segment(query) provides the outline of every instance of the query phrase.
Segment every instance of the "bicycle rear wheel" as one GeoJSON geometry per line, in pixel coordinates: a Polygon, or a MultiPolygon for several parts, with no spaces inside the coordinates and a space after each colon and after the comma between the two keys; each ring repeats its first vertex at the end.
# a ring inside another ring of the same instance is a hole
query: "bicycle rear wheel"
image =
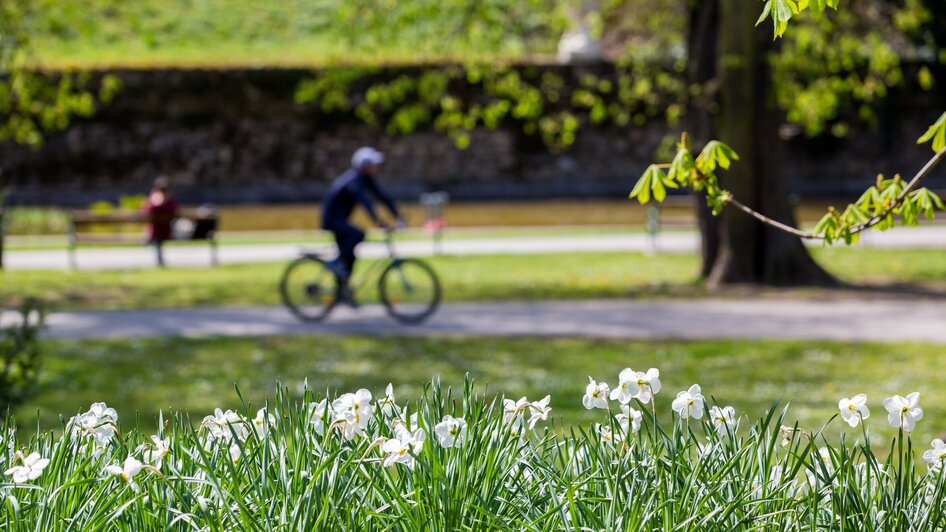
{"type": "Polygon", "coordinates": [[[297,317],[306,321],[319,321],[325,318],[338,302],[340,298],[340,285],[336,273],[323,261],[317,257],[305,256],[291,262],[286,269],[280,282],[280,292],[283,304],[297,317]]]}
{"type": "Polygon", "coordinates": [[[440,302],[441,296],[441,288],[437,276],[427,264],[417,259],[405,259],[392,262],[384,271],[379,280],[379,291],[380,299],[390,316],[403,323],[414,324],[422,322],[435,312],[440,302]]]}

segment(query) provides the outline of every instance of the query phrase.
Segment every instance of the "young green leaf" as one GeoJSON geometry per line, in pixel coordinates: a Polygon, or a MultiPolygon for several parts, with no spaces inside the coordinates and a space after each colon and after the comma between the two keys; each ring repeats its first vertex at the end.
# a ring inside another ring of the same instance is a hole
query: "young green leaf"
{"type": "Polygon", "coordinates": [[[835,238],[838,225],[837,213],[832,209],[819,220],[813,231],[816,234],[822,236],[826,244],[831,244],[835,238]]]}
{"type": "Polygon", "coordinates": [[[938,152],[946,148],[946,112],[944,112],[934,124],[930,126],[928,130],[923,136],[918,139],[917,143],[922,144],[932,140],[932,148],[934,152],[938,152]]]}
{"type": "Polygon", "coordinates": [[[695,163],[697,168],[701,173],[706,174],[712,173],[716,170],[717,166],[724,169],[729,169],[732,160],[739,160],[738,154],[729,146],[716,140],[712,140],[706,144],[704,148],[696,159],[695,163]]]}
{"type": "MultiPolygon", "coordinates": [[[[663,183],[666,178],[664,171],[656,165],[652,164],[645,171],[629,195],[631,199],[636,198],[640,204],[646,204],[650,199],[652,189],[659,188],[662,192],[662,196],[657,200],[662,202],[665,192],[663,183]]],[[[657,199],[658,195],[655,189],[654,197],[657,199]]]]}
{"type": "Polygon", "coordinates": [[[944,210],[944,204],[936,194],[926,188],[921,188],[911,193],[911,196],[914,198],[919,209],[927,220],[933,220],[935,217],[935,210],[944,210]]]}
{"type": "Polygon", "coordinates": [[[685,186],[690,185],[699,175],[693,156],[686,147],[681,146],[678,150],[671,164],[668,174],[668,178],[685,186]]]}
{"type": "Polygon", "coordinates": [[[652,187],[652,191],[654,199],[659,203],[660,203],[665,199],[666,195],[666,189],[664,185],[663,180],[659,176],[651,180],[652,187]]]}
{"type": "Polygon", "coordinates": [[[858,200],[854,204],[862,212],[866,214],[873,215],[879,213],[883,208],[883,200],[880,192],[876,186],[872,186],[866,190],[858,200]]]}
{"type": "Polygon", "coordinates": [[[782,36],[787,28],[789,20],[800,12],[797,0],[767,0],[762,13],[756,24],[758,25],[768,17],[772,18],[774,29],[774,34],[776,38],[782,36]]]}
{"type": "Polygon", "coordinates": [[[799,10],[802,11],[808,9],[818,14],[822,13],[826,9],[827,5],[827,0],[799,0],[799,10]]]}

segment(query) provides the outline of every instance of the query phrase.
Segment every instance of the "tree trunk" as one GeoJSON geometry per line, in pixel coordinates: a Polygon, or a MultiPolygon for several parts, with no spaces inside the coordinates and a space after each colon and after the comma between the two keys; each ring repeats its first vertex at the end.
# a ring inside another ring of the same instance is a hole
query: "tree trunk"
{"type": "MultiPolygon", "coordinates": [[[[715,120],[715,132],[720,140],[731,145],[741,158],[730,170],[719,173],[721,185],[742,202],[776,220],[793,225],[795,221],[779,171],[779,140],[777,136],[779,117],[773,100],[766,56],[772,45],[771,29],[767,25],[754,29],[759,7],[757,0],[719,0],[720,8],[718,20],[719,110],[715,120]]],[[[782,286],[836,284],[835,279],[814,262],[798,238],[765,226],[736,209],[727,209],[723,212],[719,254],[709,277],[710,287],[726,284],[746,283],[782,286]]]]}
{"type": "MultiPolygon", "coordinates": [[[[702,145],[713,137],[712,119],[710,114],[712,93],[711,83],[717,76],[717,30],[719,21],[717,0],[702,0],[691,6],[688,24],[688,56],[686,72],[687,86],[701,88],[689,107],[686,120],[687,130],[695,145],[702,145]]],[[[706,194],[702,192],[694,192],[695,207],[701,239],[701,259],[700,276],[705,279],[709,276],[718,256],[720,240],[720,219],[713,215],[706,202],[706,194]]]]}

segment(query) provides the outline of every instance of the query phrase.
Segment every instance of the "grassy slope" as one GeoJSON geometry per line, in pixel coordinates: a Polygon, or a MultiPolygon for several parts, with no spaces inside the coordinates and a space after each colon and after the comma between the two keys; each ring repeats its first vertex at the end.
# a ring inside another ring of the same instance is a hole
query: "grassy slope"
{"type": "Polygon", "coordinates": [[[394,382],[397,397],[417,397],[425,381],[438,375],[446,385],[460,386],[466,371],[493,392],[538,399],[550,392],[555,415],[567,423],[589,422],[602,416],[583,410],[580,400],[589,375],[614,384],[621,368],[659,367],[664,388],[659,396],[658,409],[665,415],[676,392],[698,381],[706,394],[756,418],[775,400],[791,401],[789,420],[798,419],[804,429],[816,429],[834,413],[839,398],[867,392],[872,413],[871,432],[890,437],[881,403],[886,395],[919,391],[926,414],[915,434],[923,445],[946,430],[946,375],[930,370],[938,366],[943,347],[917,344],[898,345],[768,341],[648,342],[574,340],[570,339],[268,337],[236,339],[101,341],[47,342],[44,381],[38,398],[18,411],[23,427],[39,408],[41,426],[56,427],[59,413],[68,416],[100,399],[119,409],[120,417],[131,423],[137,411],[148,426],[159,409],[186,409],[198,419],[218,406],[225,408],[240,406],[232,385],[237,384],[247,400],[256,404],[273,394],[277,378],[296,393],[306,378],[313,389],[337,388],[343,391],[366,387],[379,394],[388,382],[394,382]]]}
{"type": "Polygon", "coordinates": [[[195,67],[322,66],[337,63],[396,63],[494,56],[516,57],[522,54],[522,44],[512,40],[487,48],[454,43],[448,54],[425,37],[423,24],[415,29],[401,28],[395,46],[375,46],[366,35],[345,35],[337,19],[338,0],[281,0],[277,2],[261,0],[137,0],[129,2],[110,0],[39,0],[39,14],[33,22],[33,43],[36,55],[45,66],[74,68],[139,67],[195,67]]]}
{"type": "MultiPolygon", "coordinates": [[[[429,259],[444,283],[446,300],[529,300],[555,298],[574,299],[653,296],[658,295],[703,295],[703,290],[694,277],[698,258],[692,255],[649,255],[638,253],[583,253],[510,256],[446,256],[429,259]]],[[[262,305],[279,305],[277,285],[285,263],[264,263],[207,269],[153,270],[98,272],[3,271],[0,275],[0,299],[6,307],[15,306],[23,297],[40,297],[54,309],[116,309],[120,308],[262,305]]],[[[864,283],[915,283],[941,289],[946,283],[946,256],[940,251],[897,251],[833,248],[813,251],[828,268],[846,280],[864,283]]],[[[365,303],[374,300],[374,289],[368,288],[359,294],[365,303]]]]}

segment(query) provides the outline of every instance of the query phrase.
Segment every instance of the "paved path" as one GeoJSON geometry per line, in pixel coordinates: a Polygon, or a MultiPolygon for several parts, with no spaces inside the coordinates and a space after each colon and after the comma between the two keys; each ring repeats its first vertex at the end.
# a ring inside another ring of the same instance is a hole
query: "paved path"
{"type": "Polygon", "coordinates": [[[606,301],[507,303],[470,303],[445,305],[426,323],[420,326],[402,326],[387,318],[380,307],[369,306],[356,310],[340,308],[321,324],[300,323],[281,308],[194,309],[61,313],[50,314],[44,336],[51,338],[132,338],[177,335],[191,337],[291,334],[308,335],[343,334],[429,336],[442,335],[571,336],[605,338],[647,339],[651,338],[706,339],[717,338],[905,341],[910,340],[946,344],[946,302],[926,301],[835,301],[760,300],[746,301],[715,300],[683,301],[606,301]]]}
{"type": "MultiPolygon", "coordinates": [[[[443,242],[443,253],[451,255],[504,254],[526,254],[560,252],[647,251],[654,249],[651,238],[644,234],[620,234],[614,235],[548,236],[480,239],[448,239],[443,242]]],[[[895,249],[918,248],[946,248],[946,226],[932,225],[911,229],[897,229],[883,233],[869,232],[863,235],[860,246],[895,249]]],[[[78,248],[77,261],[80,269],[126,269],[154,267],[153,250],[143,246],[136,248],[78,248]]],[[[297,257],[302,246],[295,244],[260,244],[256,245],[223,245],[219,249],[221,263],[226,264],[279,261],[285,261],[297,257]]],[[[5,267],[12,269],[68,269],[66,250],[15,251],[5,253],[5,267]]],[[[209,249],[205,246],[171,246],[166,247],[166,262],[173,267],[206,267],[209,263],[209,249]]],[[[657,250],[666,253],[694,253],[699,247],[698,234],[689,231],[673,232],[661,233],[657,241],[657,250]]],[[[433,254],[431,241],[400,241],[397,248],[404,256],[423,256],[433,254]]],[[[359,247],[359,255],[366,257],[384,256],[387,252],[383,244],[368,242],[359,247]]]]}

